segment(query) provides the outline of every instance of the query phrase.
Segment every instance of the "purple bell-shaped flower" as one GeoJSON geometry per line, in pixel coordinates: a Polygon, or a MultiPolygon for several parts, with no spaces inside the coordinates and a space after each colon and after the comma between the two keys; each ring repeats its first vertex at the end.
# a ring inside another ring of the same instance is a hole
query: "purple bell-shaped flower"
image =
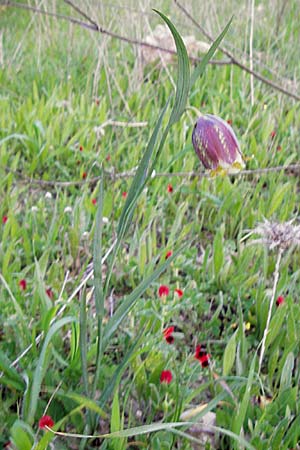
{"type": "Polygon", "coordinates": [[[214,172],[236,173],[245,167],[245,165],[237,139],[233,130],[229,124],[222,119],[213,115],[208,114],[200,117],[196,123],[192,135],[192,142],[195,150],[199,158],[206,169],[210,169],[214,172]]]}

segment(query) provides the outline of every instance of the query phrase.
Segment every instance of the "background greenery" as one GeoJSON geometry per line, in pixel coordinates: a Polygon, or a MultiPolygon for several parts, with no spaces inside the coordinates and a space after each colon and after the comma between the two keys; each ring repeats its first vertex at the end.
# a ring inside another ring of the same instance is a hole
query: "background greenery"
{"type": "MultiPolygon", "coordinates": [[[[0,365],[1,375],[0,445],[13,440],[12,449],[46,448],[51,439],[55,449],[85,448],[201,448],[199,443],[191,442],[189,425],[178,434],[169,429],[123,439],[79,441],[38,430],[38,420],[47,410],[61,432],[102,434],[147,424],[179,421],[182,411],[208,404],[201,414],[211,411],[216,414],[216,426],[223,429],[206,448],[233,448],[280,449],[296,448],[299,438],[299,264],[299,250],[284,254],[276,296],[284,295],[284,305],[274,309],[263,367],[259,374],[255,357],[266,323],[277,253],[240,239],[264,219],[285,221],[299,217],[299,173],[291,171],[234,177],[184,177],[171,175],[201,169],[191,144],[191,132],[199,110],[231,120],[250,169],[292,164],[300,160],[299,142],[300,112],[299,103],[254,79],[255,101],[251,107],[249,75],[232,65],[209,65],[191,90],[188,109],[171,130],[154,170],[170,175],[151,178],[142,191],[131,224],[120,247],[104,302],[104,328],[117,308],[162,264],[168,266],[139,296],[114,335],[106,334],[107,346],[101,359],[101,376],[93,383],[97,350],[97,312],[90,280],[85,289],[72,296],[86,275],[92,256],[97,206],[103,202],[102,246],[104,255],[116,238],[118,224],[132,177],[115,178],[109,175],[130,170],[138,165],[160,113],[176,83],[176,63],[142,65],[141,48],[51,17],[2,6],[0,10],[0,101],[0,146],[1,226],[0,365]],[[195,345],[201,343],[212,356],[212,368],[203,368],[194,358],[195,345]],[[163,339],[162,330],[174,324],[175,343],[169,346],[163,339]],[[167,369],[174,373],[170,386],[159,382],[161,371],[167,369]],[[157,294],[160,285],[168,285],[171,291],[165,302],[157,294]],[[185,248],[169,260],[165,260],[166,253],[186,243],[185,248]],[[76,185],[45,184],[41,181],[83,181],[76,185]],[[104,167],[103,197],[96,180],[104,167]],[[13,368],[10,364],[30,346],[29,350],[13,368]],[[180,299],[174,289],[184,290],[180,299]],[[147,126],[129,126],[144,121],[147,126]],[[26,279],[25,291],[19,284],[26,279]],[[108,122],[124,122],[122,126],[108,122]]],[[[255,70],[299,94],[299,2],[255,2],[253,49],[255,70]]],[[[205,40],[172,1],[144,2],[95,3],[86,0],[81,6],[104,28],[141,40],[162,21],[150,8],[157,7],[170,17],[181,35],[194,34],[198,39],[205,40]]],[[[249,55],[250,2],[215,1],[186,3],[194,18],[216,38],[234,12],[235,17],[223,44],[248,65],[249,55]]],[[[63,2],[47,1],[33,4],[51,11],[76,16],[75,12],[63,2]]],[[[102,268],[103,280],[109,268],[106,260],[102,268]]],[[[214,59],[227,59],[218,51],[214,59]]],[[[203,436],[197,429],[196,440],[203,436]]]]}

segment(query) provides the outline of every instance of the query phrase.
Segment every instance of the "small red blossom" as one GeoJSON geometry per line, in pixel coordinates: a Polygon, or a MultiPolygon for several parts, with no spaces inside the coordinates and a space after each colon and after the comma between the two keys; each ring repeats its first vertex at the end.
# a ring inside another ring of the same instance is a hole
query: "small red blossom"
{"type": "Polygon", "coordinates": [[[2,223],[5,224],[8,220],[8,216],[4,215],[2,218],[2,223]]]}
{"type": "Polygon", "coordinates": [[[53,292],[51,288],[47,288],[46,291],[47,296],[52,300],[54,296],[53,292]]]}
{"type": "Polygon", "coordinates": [[[100,101],[97,97],[97,99],[95,99],[95,103],[98,107],[100,105],[100,101]]]}
{"type": "Polygon", "coordinates": [[[124,191],[122,192],[122,196],[125,200],[128,194],[126,191],[124,191]]]}
{"type": "Polygon", "coordinates": [[[170,184],[168,184],[167,187],[167,191],[168,193],[172,193],[173,191],[173,186],[170,184]]]}
{"type": "Polygon", "coordinates": [[[161,285],[158,290],[158,293],[159,297],[167,296],[169,293],[169,287],[165,285],[161,285]]]}
{"type": "Polygon", "coordinates": [[[180,299],[183,295],[183,290],[179,289],[175,289],[175,292],[178,296],[180,299]]]}
{"type": "Polygon", "coordinates": [[[285,302],[285,301],[283,296],[279,296],[276,301],[276,306],[279,307],[279,306],[284,304],[285,302]]]}
{"type": "Polygon", "coordinates": [[[272,131],[271,131],[270,135],[271,139],[274,139],[276,135],[276,131],[274,130],[272,131]]]}
{"type": "Polygon", "coordinates": [[[95,198],[94,197],[91,201],[93,205],[96,205],[97,203],[97,199],[95,198]]]}
{"type": "Polygon", "coordinates": [[[203,369],[209,365],[209,360],[210,362],[211,355],[201,348],[201,345],[197,345],[195,350],[195,354],[194,356],[200,363],[203,369]]]}
{"type": "Polygon", "coordinates": [[[160,378],[160,382],[163,383],[170,384],[172,380],[172,375],[171,371],[167,370],[163,370],[161,373],[160,378]]]}
{"type": "Polygon", "coordinates": [[[106,159],[107,163],[108,162],[111,160],[111,156],[109,155],[107,155],[105,159],[106,159]]]}
{"type": "Polygon", "coordinates": [[[172,256],[173,253],[172,250],[168,250],[170,251],[167,251],[165,258],[166,259],[167,259],[172,256]]]}
{"type": "Polygon", "coordinates": [[[19,286],[21,290],[25,291],[27,286],[27,283],[25,279],[21,279],[19,282],[19,286]]]}
{"type": "Polygon", "coordinates": [[[282,146],[280,145],[279,144],[276,148],[277,151],[281,151],[282,150],[282,146]]]}
{"type": "Polygon", "coordinates": [[[230,126],[234,123],[233,122],[231,119],[228,119],[227,122],[230,126]]]}
{"type": "Polygon", "coordinates": [[[171,326],[164,330],[163,333],[165,339],[168,344],[172,344],[174,342],[174,338],[173,334],[174,330],[174,326],[171,326]]]}
{"type": "Polygon", "coordinates": [[[87,177],[87,172],[83,172],[82,177],[82,179],[86,179],[87,177]]]}
{"type": "Polygon", "coordinates": [[[46,416],[42,416],[39,421],[39,428],[42,429],[46,427],[52,428],[54,426],[54,422],[51,416],[45,415],[46,416]]]}
{"type": "Polygon", "coordinates": [[[79,147],[80,152],[84,151],[83,150],[83,146],[81,144],[79,147]]]}

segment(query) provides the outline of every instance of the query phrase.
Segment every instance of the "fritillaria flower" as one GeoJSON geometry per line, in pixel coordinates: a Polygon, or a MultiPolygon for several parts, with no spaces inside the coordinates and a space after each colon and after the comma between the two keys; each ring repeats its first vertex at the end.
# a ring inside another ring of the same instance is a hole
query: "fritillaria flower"
{"type": "Polygon", "coordinates": [[[208,114],[200,116],[195,125],[192,135],[192,142],[196,153],[205,168],[216,172],[223,171],[230,173],[236,173],[245,167],[240,147],[235,134],[230,125],[222,119],[213,115],[208,114]]]}

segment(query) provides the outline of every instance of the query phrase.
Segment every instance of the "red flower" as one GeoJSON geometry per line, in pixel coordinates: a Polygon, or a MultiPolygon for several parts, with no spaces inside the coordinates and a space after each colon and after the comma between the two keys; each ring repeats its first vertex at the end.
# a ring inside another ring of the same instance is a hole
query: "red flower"
{"type": "Polygon", "coordinates": [[[202,367],[204,368],[208,366],[209,364],[210,359],[211,355],[206,352],[207,351],[201,349],[201,345],[197,345],[196,348],[194,357],[200,362],[202,367]]]}
{"type": "Polygon", "coordinates": [[[82,177],[82,179],[86,179],[87,175],[87,172],[83,172],[82,177]]]}
{"type": "Polygon", "coordinates": [[[52,428],[54,426],[54,422],[51,416],[45,415],[44,417],[43,415],[39,421],[39,428],[42,429],[46,427],[52,428]]]}
{"type": "Polygon", "coordinates": [[[122,196],[125,200],[127,196],[128,195],[126,191],[122,192],[122,196]]]}
{"type": "Polygon", "coordinates": [[[284,298],[283,296],[279,296],[276,301],[276,306],[278,307],[283,304],[285,303],[284,298]]]}
{"type": "Polygon", "coordinates": [[[4,215],[2,218],[2,223],[5,224],[7,222],[8,218],[8,216],[4,215]]]}
{"type": "Polygon", "coordinates": [[[83,150],[83,146],[81,144],[79,148],[80,152],[84,151],[83,150]]]}
{"type": "Polygon", "coordinates": [[[91,200],[93,205],[96,205],[97,204],[97,200],[98,199],[94,198],[91,200]]]}
{"type": "Polygon", "coordinates": [[[178,296],[180,299],[183,295],[183,290],[179,289],[175,289],[175,292],[178,296]]]}
{"type": "Polygon", "coordinates": [[[167,296],[169,293],[169,287],[165,285],[161,285],[158,290],[158,293],[159,297],[167,296]]]}
{"type": "Polygon", "coordinates": [[[25,291],[27,286],[27,283],[25,279],[21,279],[19,282],[19,286],[21,290],[25,291]]]}
{"type": "Polygon", "coordinates": [[[282,146],[280,145],[278,145],[276,149],[277,151],[281,151],[282,150],[282,146]]]}
{"type": "Polygon", "coordinates": [[[160,382],[163,383],[170,384],[172,380],[172,375],[171,371],[167,370],[163,370],[161,373],[160,378],[160,382]]]}
{"type": "Polygon", "coordinates": [[[274,130],[272,131],[271,131],[270,135],[271,139],[274,139],[276,135],[276,131],[274,130]]]}
{"type": "Polygon", "coordinates": [[[173,191],[173,186],[170,184],[168,184],[167,187],[167,191],[168,193],[172,193],[173,191]]]}
{"type": "Polygon", "coordinates": [[[231,119],[228,119],[227,122],[231,127],[232,124],[233,123],[231,119]]]}
{"type": "Polygon", "coordinates": [[[172,250],[168,250],[170,251],[167,251],[165,258],[166,259],[167,259],[172,256],[173,253],[172,250]]]}
{"type": "Polygon", "coordinates": [[[174,331],[174,326],[171,326],[164,330],[163,333],[165,339],[168,344],[172,344],[174,341],[174,336],[172,335],[174,331]]]}
{"type": "Polygon", "coordinates": [[[106,159],[107,163],[108,162],[111,160],[111,156],[109,155],[107,155],[105,159],[106,159]]]}
{"type": "Polygon", "coordinates": [[[54,294],[53,293],[53,292],[51,288],[47,288],[46,291],[47,296],[51,299],[53,299],[54,294]]]}

